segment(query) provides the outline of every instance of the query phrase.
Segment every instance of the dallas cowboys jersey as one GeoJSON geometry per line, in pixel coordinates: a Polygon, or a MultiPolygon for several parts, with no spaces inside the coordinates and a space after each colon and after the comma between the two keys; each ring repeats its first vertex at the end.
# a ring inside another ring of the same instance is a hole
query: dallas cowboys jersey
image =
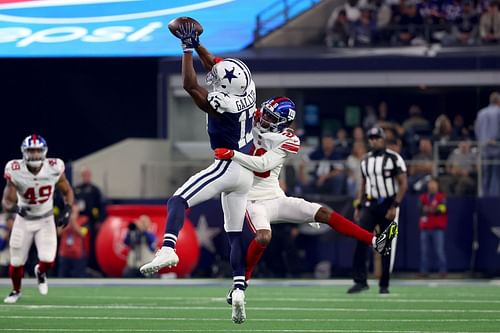
{"type": "Polygon", "coordinates": [[[250,152],[252,140],[252,135],[251,131],[253,122],[253,116],[256,109],[256,97],[255,86],[252,81],[247,93],[244,97],[231,95],[221,92],[212,92],[208,94],[208,100],[211,105],[221,116],[217,118],[208,116],[207,124],[211,147],[212,149],[219,148],[227,148],[246,153],[250,152]]]}
{"type": "Polygon", "coordinates": [[[65,169],[64,161],[57,159],[45,159],[38,174],[34,174],[29,171],[25,162],[22,158],[18,160],[12,160],[7,163],[5,169],[4,177],[15,185],[17,191],[18,205],[22,207],[29,207],[28,216],[35,217],[43,216],[53,211],[53,196],[55,184],[58,182],[65,169]]]}
{"type": "Polygon", "coordinates": [[[288,154],[297,154],[300,147],[300,139],[291,131],[285,130],[280,133],[262,132],[255,126],[252,130],[254,138],[254,148],[251,155],[258,156],[262,156],[268,151],[272,150],[281,156],[281,163],[272,169],[264,172],[254,172],[254,181],[251,189],[248,194],[248,200],[263,200],[286,196],[279,184],[279,175],[284,162],[288,154]]]}

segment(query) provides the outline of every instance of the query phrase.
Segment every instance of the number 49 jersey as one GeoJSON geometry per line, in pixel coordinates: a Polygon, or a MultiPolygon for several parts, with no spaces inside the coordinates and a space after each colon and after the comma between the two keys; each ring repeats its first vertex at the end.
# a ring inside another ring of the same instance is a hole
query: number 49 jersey
{"type": "Polygon", "coordinates": [[[300,140],[289,128],[279,133],[267,132],[262,132],[255,126],[252,131],[254,138],[254,148],[251,155],[258,156],[262,156],[267,152],[272,150],[280,155],[283,162],[271,170],[263,172],[254,172],[254,181],[251,189],[248,195],[248,200],[263,200],[272,199],[286,196],[279,184],[279,175],[286,158],[289,154],[297,154],[300,147],[300,140]]]}
{"type": "Polygon", "coordinates": [[[38,174],[35,175],[29,171],[24,160],[12,160],[8,162],[5,168],[4,178],[13,183],[17,189],[18,205],[22,207],[29,207],[28,216],[37,217],[43,216],[53,210],[53,196],[55,184],[58,182],[65,169],[64,161],[57,159],[45,159],[38,174]]]}

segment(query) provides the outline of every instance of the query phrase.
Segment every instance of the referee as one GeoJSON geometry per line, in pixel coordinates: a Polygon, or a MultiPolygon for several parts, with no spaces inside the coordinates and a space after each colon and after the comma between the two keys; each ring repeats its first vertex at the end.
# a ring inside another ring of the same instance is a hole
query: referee
{"type": "MultiPolygon", "coordinates": [[[[356,200],[355,219],[366,230],[373,232],[377,224],[383,230],[387,228],[392,221],[398,221],[399,207],[407,189],[407,169],[404,161],[398,153],[386,148],[384,131],[380,128],[374,126],[367,133],[370,150],[365,156],[361,163],[362,181],[356,200]]],[[[355,251],[353,263],[353,277],[355,284],[346,292],[351,293],[358,293],[368,289],[367,278],[367,245],[358,241],[355,251]]],[[[379,283],[379,293],[384,294],[389,293],[389,282],[391,267],[393,263],[395,252],[395,247],[390,254],[382,257],[382,273],[379,283]]],[[[395,246],[396,238],[392,242],[395,246]]]]}

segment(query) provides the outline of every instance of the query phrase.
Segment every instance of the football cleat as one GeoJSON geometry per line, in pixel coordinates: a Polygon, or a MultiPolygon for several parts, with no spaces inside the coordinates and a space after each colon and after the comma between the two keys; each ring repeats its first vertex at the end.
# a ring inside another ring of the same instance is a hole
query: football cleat
{"type": "Polygon", "coordinates": [[[233,322],[237,324],[241,324],[246,320],[245,303],[245,295],[243,290],[239,289],[236,289],[232,291],[232,318],[233,322]]]}
{"type": "Polygon", "coordinates": [[[384,231],[377,235],[375,240],[374,249],[382,255],[386,255],[390,254],[392,240],[397,236],[398,232],[398,226],[396,222],[391,222],[387,228],[384,231]]]}
{"type": "MultiPolygon", "coordinates": [[[[236,288],[234,286],[230,288],[226,296],[226,302],[230,305],[232,305],[232,294],[235,289],[236,291],[236,288]]],[[[248,284],[246,281],[245,284],[245,290],[248,286],[248,284]]]]}
{"type": "Polygon", "coordinates": [[[141,273],[145,275],[149,275],[154,274],[164,267],[173,267],[177,265],[179,261],[178,255],[176,254],[174,249],[170,247],[163,246],[161,249],[156,252],[155,256],[152,261],[144,265],[140,269],[141,273]]]}
{"type": "Polygon", "coordinates": [[[21,296],[21,292],[18,292],[13,290],[4,300],[4,303],[11,303],[9,304],[16,303],[18,301],[21,296]]]}
{"type": "Polygon", "coordinates": [[[39,265],[37,264],[34,269],[34,273],[37,280],[38,285],[38,289],[41,295],[47,295],[48,293],[48,286],[46,273],[39,273],[39,265]]]}

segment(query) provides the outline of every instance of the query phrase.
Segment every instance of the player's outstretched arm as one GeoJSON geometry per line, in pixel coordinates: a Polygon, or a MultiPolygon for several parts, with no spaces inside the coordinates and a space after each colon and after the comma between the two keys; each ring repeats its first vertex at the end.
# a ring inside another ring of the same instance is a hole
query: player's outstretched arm
{"type": "Polygon", "coordinates": [[[208,90],[198,84],[196,73],[193,66],[193,57],[192,52],[184,52],[182,59],[182,71],[183,87],[188,93],[192,98],[196,105],[203,111],[213,116],[219,116],[219,114],[214,110],[210,104],[207,99],[208,95],[208,90]]]}
{"type": "Polygon", "coordinates": [[[216,148],[215,151],[215,157],[218,159],[231,159],[235,161],[244,167],[252,171],[259,172],[265,172],[273,169],[281,164],[285,162],[286,156],[286,152],[280,149],[276,149],[269,151],[264,154],[260,156],[252,156],[236,151],[224,148],[216,148]]]}
{"type": "Polygon", "coordinates": [[[195,49],[197,53],[199,56],[204,68],[208,71],[211,71],[212,67],[215,65],[215,61],[216,57],[207,50],[203,45],[199,44],[195,49]]]}

